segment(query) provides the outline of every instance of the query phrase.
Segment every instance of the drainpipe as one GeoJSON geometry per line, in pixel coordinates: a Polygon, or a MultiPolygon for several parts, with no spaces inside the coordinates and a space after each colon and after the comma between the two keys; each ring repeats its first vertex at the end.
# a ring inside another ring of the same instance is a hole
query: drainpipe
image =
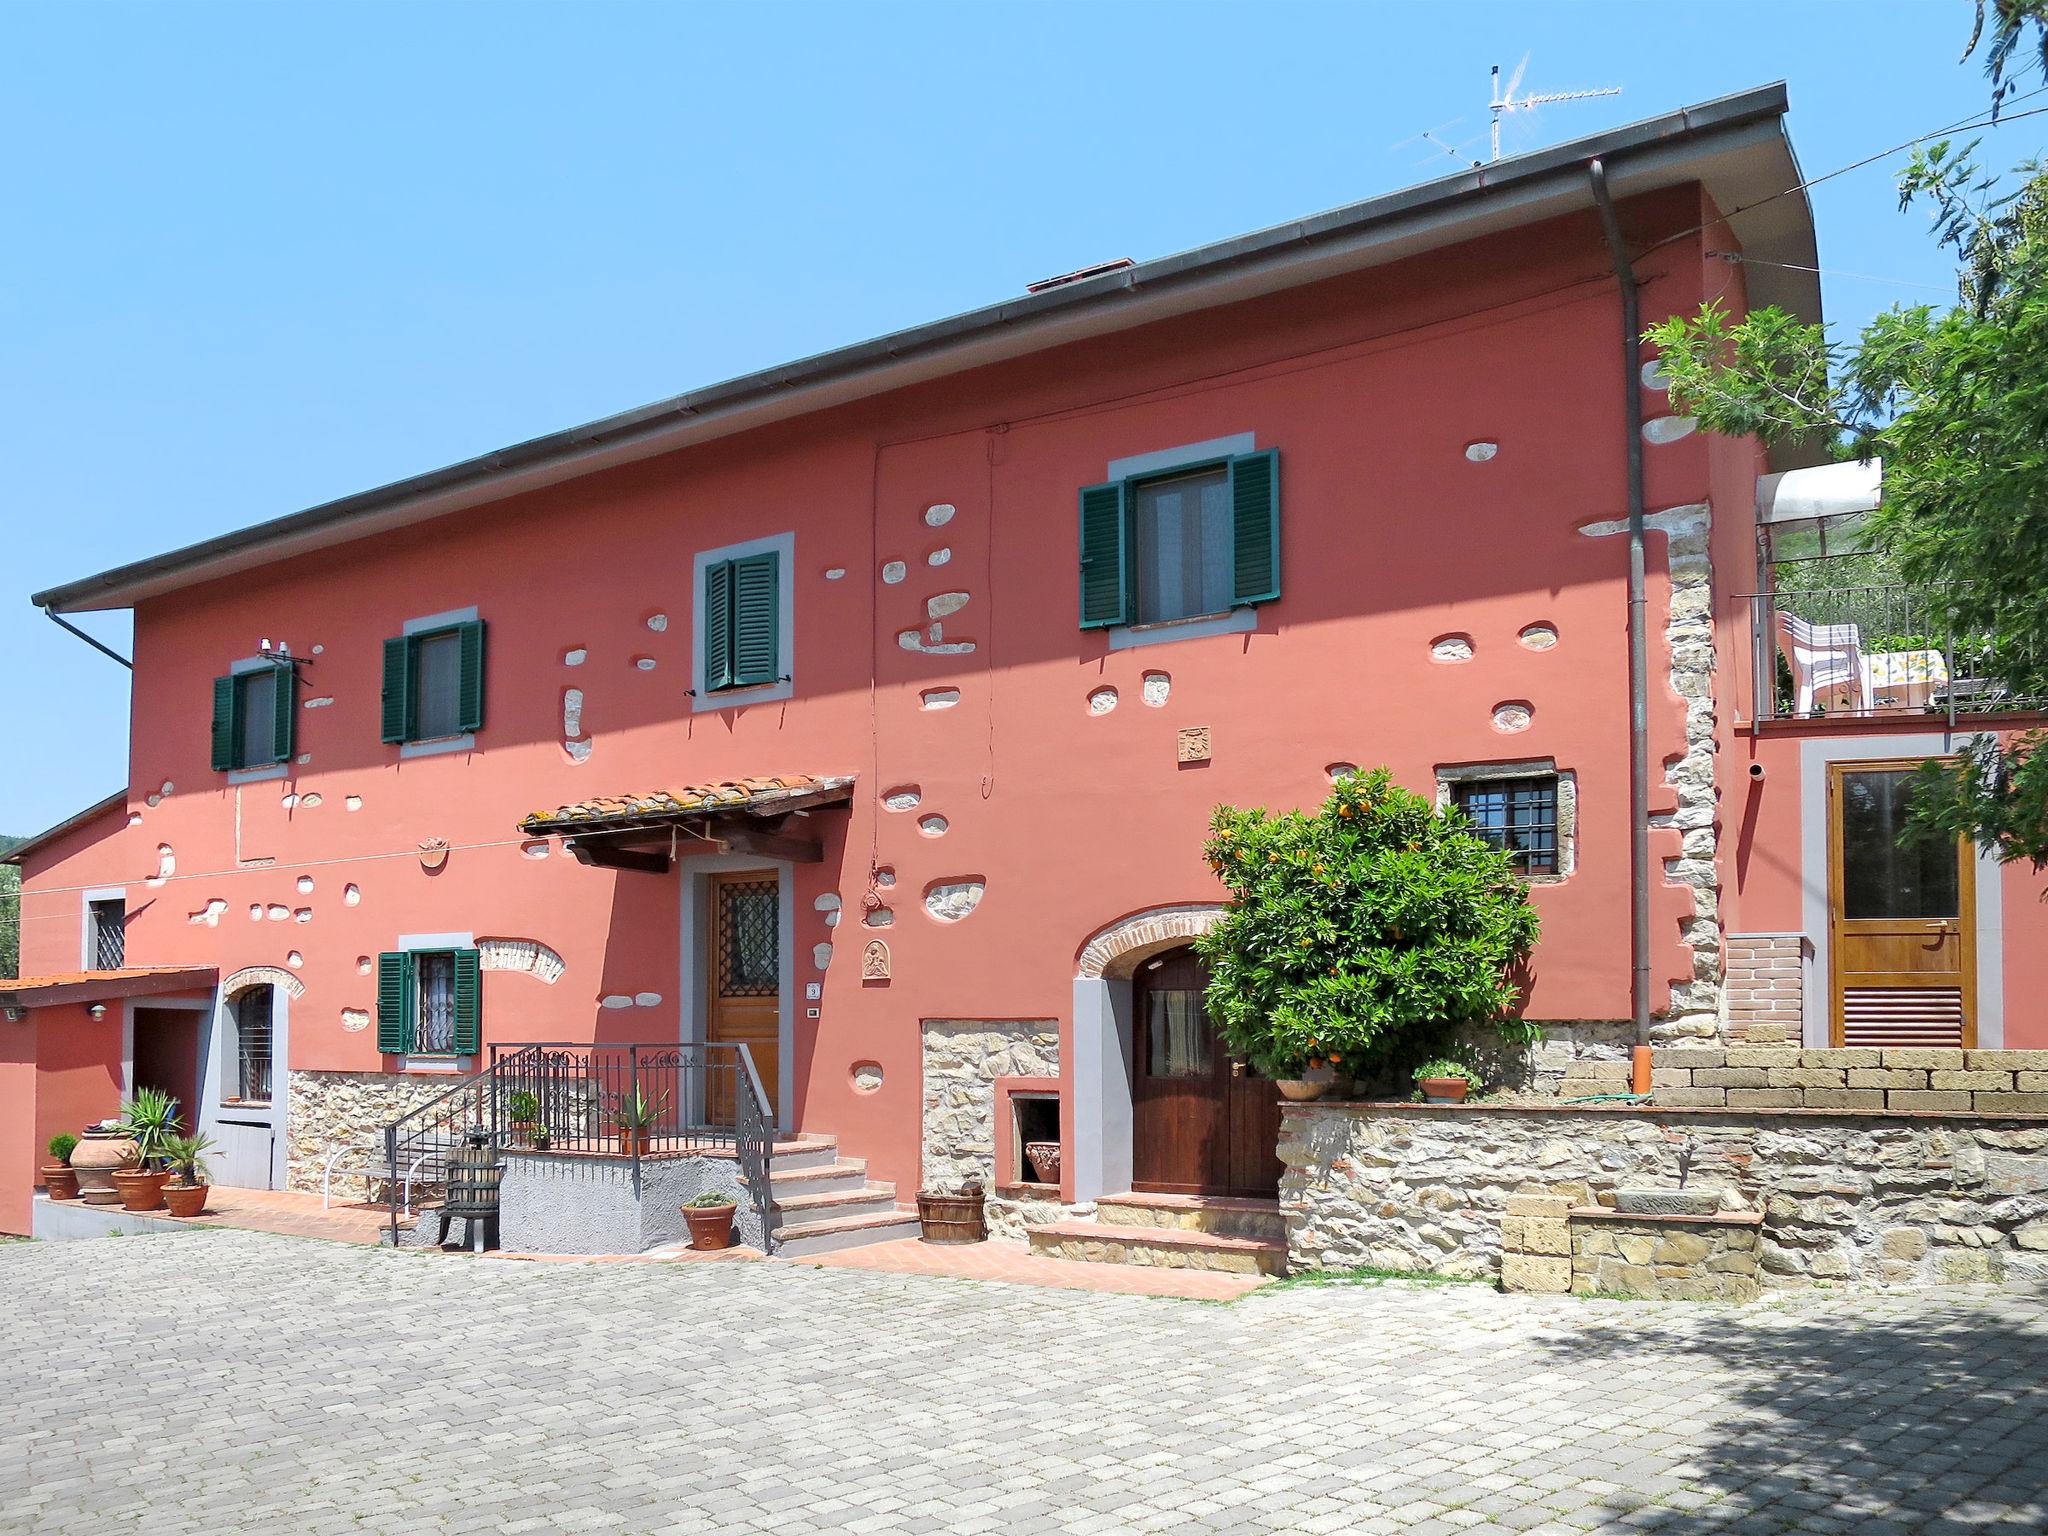
{"type": "Polygon", "coordinates": [[[43,607],[40,611],[53,622],[119,664],[132,671],[133,663],[94,637],[57,614],[50,607],[43,607]]]}
{"type": "Polygon", "coordinates": [[[1638,283],[1626,250],[1600,158],[1588,161],[1589,182],[1600,216],[1622,302],[1622,368],[1628,488],[1628,587],[1627,610],[1630,703],[1630,792],[1632,909],[1631,932],[1632,976],[1631,991],[1635,1042],[1631,1087],[1637,1093],[1648,1092],[1650,1057],[1650,859],[1648,817],[1647,637],[1646,631],[1644,482],[1639,340],[1641,333],[1638,283]]]}

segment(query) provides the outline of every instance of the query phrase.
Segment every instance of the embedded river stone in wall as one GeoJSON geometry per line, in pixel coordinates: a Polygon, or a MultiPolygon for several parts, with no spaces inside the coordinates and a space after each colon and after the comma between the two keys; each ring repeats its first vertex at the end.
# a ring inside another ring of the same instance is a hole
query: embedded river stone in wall
{"type": "Polygon", "coordinates": [[[583,734],[582,721],[585,697],[584,690],[570,686],[562,691],[562,730],[565,738],[580,738],[583,734]]]}
{"type": "Polygon", "coordinates": [[[346,906],[354,907],[361,902],[361,894],[360,887],[353,883],[349,883],[344,886],[343,899],[346,906]]]}
{"type": "Polygon", "coordinates": [[[1327,764],[1324,769],[1327,778],[1333,782],[1345,775],[1357,772],[1357,765],[1349,762],[1338,761],[1327,764]]]}
{"type": "Polygon", "coordinates": [[[883,1086],[884,1072],[880,1064],[870,1060],[855,1063],[850,1072],[850,1081],[855,1091],[865,1094],[875,1093],[883,1086]]]}
{"type": "Polygon", "coordinates": [[[812,960],[815,968],[822,971],[828,968],[833,951],[833,945],[829,943],[820,943],[812,945],[812,960]]]}
{"type": "Polygon", "coordinates": [[[843,579],[846,574],[846,568],[837,566],[828,568],[823,572],[824,578],[829,581],[837,581],[843,579]]]}
{"type": "Polygon", "coordinates": [[[303,967],[304,961],[302,953],[296,950],[292,950],[287,952],[286,961],[287,966],[295,970],[303,967]]]}
{"type": "Polygon", "coordinates": [[[1498,455],[1499,445],[1495,442],[1482,440],[1469,443],[1464,450],[1464,455],[1470,462],[1481,463],[1489,462],[1498,455]]]}
{"type": "Polygon", "coordinates": [[[935,528],[943,526],[952,520],[956,513],[956,508],[951,504],[939,503],[927,507],[923,515],[923,519],[927,526],[935,528]]]}
{"type": "Polygon", "coordinates": [[[654,670],[657,665],[656,659],[650,656],[638,655],[633,658],[633,665],[636,669],[644,672],[654,670]]]}
{"type": "Polygon", "coordinates": [[[535,839],[521,843],[520,850],[523,856],[532,859],[544,859],[549,857],[551,851],[549,843],[544,839],[535,839]]]}
{"type": "Polygon", "coordinates": [[[1525,627],[1519,632],[1518,639],[1525,648],[1539,651],[1553,648],[1557,644],[1558,636],[1556,629],[1548,623],[1535,623],[1525,627]]]}
{"type": "Polygon", "coordinates": [[[921,832],[927,836],[934,837],[943,836],[950,826],[947,818],[941,815],[933,814],[921,817],[918,824],[921,832]]]}
{"type": "Polygon", "coordinates": [[[623,994],[612,994],[603,996],[600,1000],[600,1007],[609,1010],[622,1010],[633,1006],[633,997],[623,994]]]}
{"type": "Polygon", "coordinates": [[[873,872],[873,882],[876,886],[885,888],[892,887],[896,884],[896,874],[892,866],[886,865],[878,865],[873,872]]]}
{"type": "Polygon", "coordinates": [[[351,812],[359,811],[363,805],[363,796],[351,794],[345,797],[345,809],[351,812]]]}
{"type": "Polygon", "coordinates": [[[1491,718],[1494,728],[1504,733],[1516,733],[1528,729],[1533,722],[1533,705],[1527,701],[1511,700],[1497,704],[1492,711],[1491,718]]]}
{"type": "Polygon", "coordinates": [[[315,889],[315,879],[309,875],[300,875],[296,881],[296,888],[300,894],[311,895],[315,889]]]}
{"type": "Polygon", "coordinates": [[[842,899],[836,892],[825,892],[814,898],[813,904],[814,910],[821,912],[829,912],[837,910],[842,906],[842,899]]]}
{"type": "Polygon", "coordinates": [[[1141,695],[1143,702],[1150,707],[1162,707],[1169,701],[1171,690],[1171,675],[1163,671],[1149,671],[1143,674],[1141,695]]]}
{"type": "Polygon", "coordinates": [[[877,906],[865,912],[862,919],[864,926],[875,928],[892,926],[895,920],[894,910],[886,906],[877,906]]]}
{"type": "Polygon", "coordinates": [[[1473,659],[1475,649],[1471,636],[1463,634],[1446,634],[1431,641],[1430,652],[1433,661],[1450,664],[1468,662],[1473,659]]]}
{"type": "Polygon", "coordinates": [[[922,795],[917,785],[902,785],[886,791],[882,797],[885,808],[894,812],[905,812],[916,808],[922,795]]]}
{"type": "Polygon", "coordinates": [[[228,904],[224,899],[214,898],[208,900],[203,908],[188,914],[188,921],[194,925],[203,924],[209,927],[218,927],[220,918],[227,909],[228,904]]]}
{"type": "Polygon", "coordinates": [[[577,647],[566,650],[563,655],[562,661],[565,666],[574,667],[582,665],[586,661],[588,654],[587,648],[577,647]]]}
{"type": "Polygon", "coordinates": [[[1092,715],[1104,715],[1114,710],[1118,702],[1118,691],[1112,686],[1103,686],[1091,691],[1087,699],[1088,712],[1092,715]]]}
{"type": "Polygon", "coordinates": [[[881,580],[886,584],[898,584],[905,580],[907,575],[907,564],[900,560],[891,560],[884,563],[881,568],[881,580]]]}
{"type": "Polygon", "coordinates": [[[346,1032],[357,1033],[367,1029],[371,1017],[368,1010],[345,1008],[341,1011],[340,1020],[342,1029],[346,1032]]]}
{"type": "Polygon", "coordinates": [[[960,690],[956,688],[935,688],[922,691],[920,695],[921,708],[928,710],[940,710],[954,707],[960,700],[960,690]]]}
{"type": "Polygon", "coordinates": [[[1663,366],[1661,358],[1653,358],[1641,364],[1640,378],[1644,387],[1658,392],[1668,389],[1669,377],[1663,366]]]}
{"type": "Polygon", "coordinates": [[[925,890],[924,903],[928,914],[939,922],[959,922],[976,909],[985,892],[985,881],[978,878],[957,877],[933,883],[925,890]]]}
{"type": "Polygon", "coordinates": [[[647,617],[645,622],[648,629],[654,632],[665,632],[669,622],[667,614],[661,612],[657,612],[647,617]]]}
{"type": "Polygon", "coordinates": [[[941,546],[930,551],[926,556],[927,567],[937,568],[946,565],[952,557],[952,552],[949,547],[941,546]]]}
{"type": "Polygon", "coordinates": [[[1643,424],[1642,435],[1645,441],[1653,445],[1662,445],[1678,441],[1692,434],[1697,428],[1697,420],[1691,416],[1667,415],[1650,419],[1643,424]]]}
{"type": "Polygon", "coordinates": [[[930,618],[937,619],[947,617],[965,607],[970,600],[970,594],[963,591],[953,591],[936,595],[927,600],[927,613],[930,618]]]}

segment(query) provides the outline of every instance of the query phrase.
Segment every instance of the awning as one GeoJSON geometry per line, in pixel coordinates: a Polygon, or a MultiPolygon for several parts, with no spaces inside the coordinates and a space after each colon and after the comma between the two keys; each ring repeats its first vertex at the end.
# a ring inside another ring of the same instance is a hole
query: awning
{"type": "Polygon", "coordinates": [[[0,1008],[10,1009],[94,1002],[195,991],[210,991],[219,979],[216,967],[129,967],[111,970],[58,974],[0,981],[0,1008]]]}
{"type": "Polygon", "coordinates": [[[673,858],[698,853],[739,852],[799,862],[822,860],[821,842],[804,823],[812,811],[850,804],[854,779],[850,777],[787,776],[757,777],[582,801],[525,817],[519,828],[530,836],[562,835],[572,856],[585,865],[666,874],[673,858]]]}

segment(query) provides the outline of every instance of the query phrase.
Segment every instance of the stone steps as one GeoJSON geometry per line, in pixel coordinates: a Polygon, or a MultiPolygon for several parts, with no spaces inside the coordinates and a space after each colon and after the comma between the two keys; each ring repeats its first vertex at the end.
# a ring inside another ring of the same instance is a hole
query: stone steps
{"type": "Polygon", "coordinates": [[[1101,1225],[1178,1229],[1285,1243],[1286,1227],[1277,1200],[1250,1198],[1132,1192],[1098,1197],[1095,1216],[1101,1225]]]}
{"type": "MultiPolygon", "coordinates": [[[[891,1206],[890,1210],[782,1224],[776,1229],[774,1251],[779,1257],[798,1258],[868,1244],[918,1236],[920,1228],[916,1213],[897,1210],[891,1206]]],[[[893,1190],[892,1186],[882,1185],[875,1187],[893,1190]]]]}
{"type": "Polygon", "coordinates": [[[868,1180],[866,1159],[840,1157],[836,1136],[808,1135],[777,1145],[770,1172],[771,1206],[767,1223],[777,1255],[798,1257],[918,1235],[917,1215],[898,1207],[893,1183],[868,1180]]]}
{"type": "Polygon", "coordinates": [[[1251,1274],[1279,1275],[1286,1272],[1287,1245],[1283,1239],[1229,1235],[1184,1225],[1150,1226],[1123,1220],[1097,1220],[1060,1220],[1026,1229],[1032,1253],[1062,1259],[1251,1274]]]}

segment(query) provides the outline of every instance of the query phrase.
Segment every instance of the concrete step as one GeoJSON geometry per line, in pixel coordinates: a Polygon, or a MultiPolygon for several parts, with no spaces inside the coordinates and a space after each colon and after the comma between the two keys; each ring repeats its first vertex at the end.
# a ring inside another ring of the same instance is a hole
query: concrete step
{"type": "Polygon", "coordinates": [[[785,1195],[802,1195],[860,1189],[866,1185],[866,1159],[852,1158],[790,1168],[777,1161],[771,1164],[769,1180],[772,1198],[780,1203],[785,1195]]]}
{"type": "Polygon", "coordinates": [[[777,1174],[786,1168],[792,1170],[830,1165],[838,1159],[838,1145],[836,1136],[805,1133],[775,1142],[772,1147],[771,1170],[777,1174]]]}
{"type": "Polygon", "coordinates": [[[775,1252],[778,1257],[796,1258],[879,1242],[915,1237],[920,1231],[918,1218],[914,1212],[892,1210],[861,1215],[832,1217],[785,1224],[775,1234],[775,1252]]]}
{"type": "Polygon", "coordinates": [[[1035,1254],[1067,1259],[1250,1274],[1285,1274],[1285,1241],[1233,1236],[1178,1227],[1158,1227],[1096,1221],[1064,1220],[1027,1228],[1030,1250],[1035,1254]]]}
{"type": "Polygon", "coordinates": [[[1097,1220],[1104,1225],[1179,1229],[1284,1242],[1287,1229],[1276,1199],[1134,1192],[1099,1197],[1096,1203],[1097,1220]]]}
{"type": "Polygon", "coordinates": [[[897,1212],[894,1184],[864,1181],[856,1187],[815,1191],[804,1185],[795,1186],[804,1193],[776,1191],[770,1223],[777,1228],[785,1228],[792,1224],[844,1217],[897,1212]]]}

